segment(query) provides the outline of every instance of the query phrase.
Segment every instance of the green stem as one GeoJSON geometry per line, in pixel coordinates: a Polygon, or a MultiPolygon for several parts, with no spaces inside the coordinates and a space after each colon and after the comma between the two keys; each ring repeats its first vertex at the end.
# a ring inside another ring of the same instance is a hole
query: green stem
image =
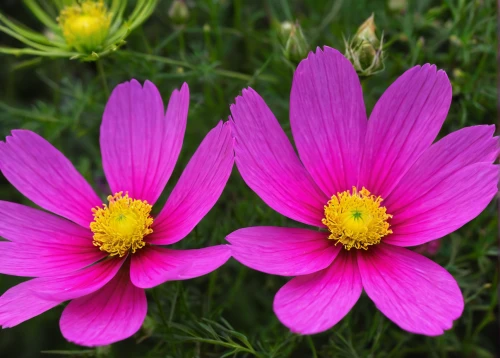
{"type": "Polygon", "coordinates": [[[151,290],[153,299],[154,300],[156,304],[162,320],[163,325],[164,323],[165,328],[169,328],[169,324],[167,320],[164,312],[156,293],[157,289],[158,288],[155,288],[151,290]]]}
{"type": "Polygon", "coordinates": [[[185,50],[185,38],[184,31],[182,28],[179,33],[179,48],[180,58],[184,60],[186,51],[185,50]]]}
{"type": "MultiPolygon", "coordinates": [[[[194,70],[196,66],[187,62],[173,59],[161,56],[141,53],[136,52],[132,51],[122,51],[120,53],[129,55],[146,60],[159,62],[167,64],[174,66],[179,66],[187,68],[194,70]]],[[[248,82],[253,80],[254,76],[232,71],[216,69],[214,69],[214,73],[219,76],[246,81],[248,82]]],[[[276,82],[276,78],[269,76],[261,75],[260,79],[270,82],[276,82]]]]}
{"type": "Polygon", "coordinates": [[[307,341],[311,349],[312,355],[313,358],[318,358],[315,346],[313,341],[311,337],[312,336],[306,336],[307,341]]]}
{"type": "Polygon", "coordinates": [[[176,289],[174,297],[172,301],[171,308],[168,320],[169,327],[172,322],[174,314],[175,308],[176,308],[177,300],[179,293],[179,286],[177,286],[177,291],[176,289]]]}
{"type": "Polygon", "coordinates": [[[110,93],[109,88],[107,84],[106,73],[105,75],[104,67],[102,63],[102,60],[97,60],[96,63],[97,69],[104,89],[108,97],[109,97],[110,93]]]}

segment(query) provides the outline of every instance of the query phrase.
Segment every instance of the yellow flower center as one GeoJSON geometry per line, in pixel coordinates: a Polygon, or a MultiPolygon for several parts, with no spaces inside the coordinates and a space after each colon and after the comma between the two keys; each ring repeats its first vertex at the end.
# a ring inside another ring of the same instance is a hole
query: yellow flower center
{"type": "Polygon", "coordinates": [[[356,187],[352,187],[352,193],[348,190],[333,196],[325,207],[325,217],[322,222],[328,229],[331,233],[328,239],[337,240],[336,244],[340,243],[344,245],[345,249],[349,250],[353,247],[360,249],[368,249],[368,246],[380,243],[381,238],[393,232],[389,229],[390,225],[387,220],[393,216],[386,213],[386,208],[380,205],[383,199],[380,196],[376,197],[363,187],[361,191],[358,192],[356,187]]]}
{"type": "Polygon", "coordinates": [[[122,191],[107,198],[109,205],[103,204],[103,207],[97,207],[92,209],[94,220],[90,225],[90,229],[94,233],[93,238],[93,244],[98,247],[102,251],[108,252],[111,256],[119,255],[121,257],[130,252],[134,253],[139,249],[145,246],[143,238],[153,232],[151,228],[154,219],[150,216],[152,206],[145,201],[137,200],[129,198],[128,195],[122,196],[122,191]]]}
{"type": "Polygon", "coordinates": [[[88,52],[98,50],[106,40],[111,21],[112,16],[107,10],[104,1],[84,0],[79,4],[75,3],[75,5],[67,6],[61,10],[58,20],[60,26],[67,44],[71,47],[82,52],[88,52]]]}

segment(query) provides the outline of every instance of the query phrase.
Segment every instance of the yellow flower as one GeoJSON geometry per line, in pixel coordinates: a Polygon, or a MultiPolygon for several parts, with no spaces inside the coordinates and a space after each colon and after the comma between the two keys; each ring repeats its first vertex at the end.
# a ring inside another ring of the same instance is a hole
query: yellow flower
{"type": "Polygon", "coordinates": [[[100,50],[107,37],[112,18],[111,14],[107,9],[103,1],[84,0],[81,4],[76,4],[64,7],[61,12],[57,20],[62,30],[62,32],[68,46],[82,52],[88,52],[100,50]]]}
{"type": "Polygon", "coordinates": [[[135,6],[128,18],[124,19],[124,13],[127,7],[127,0],[114,0],[107,2],[107,0],[53,0],[49,3],[44,0],[23,0],[25,4],[33,14],[46,28],[38,32],[19,25],[16,21],[10,20],[0,12],[0,31],[5,33],[23,43],[26,47],[20,48],[0,47],[0,53],[18,55],[28,55],[77,59],[85,61],[94,61],[115,51],[124,44],[127,37],[132,31],[146,21],[153,12],[159,0],[140,0],[134,1],[135,6]],[[52,14],[54,13],[60,14],[56,19],[52,14]],[[43,1],[44,5],[39,5],[43,1]]]}

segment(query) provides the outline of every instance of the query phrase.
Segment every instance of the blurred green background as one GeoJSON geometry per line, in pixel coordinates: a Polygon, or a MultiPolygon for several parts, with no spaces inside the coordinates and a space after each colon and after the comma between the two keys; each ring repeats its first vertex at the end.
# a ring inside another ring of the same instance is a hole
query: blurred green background
{"type": "MultiPolygon", "coordinates": [[[[3,139],[13,128],[28,128],[42,135],[68,156],[82,174],[100,191],[104,180],[98,143],[101,116],[110,91],[116,84],[133,78],[154,81],[166,102],[172,90],[186,81],[190,85],[191,99],[186,135],[180,159],[159,204],[164,202],[187,162],[208,130],[229,115],[229,106],[244,87],[251,86],[261,94],[289,135],[288,109],[290,88],[297,57],[304,56],[302,48],[285,55],[278,24],[284,21],[299,22],[309,49],[326,45],[345,51],[343,36],[351,39],[359,26],[374,12],[378,38],[384,33],[384,71],[361,79],[368,113],[389,84],[412,65],[430,62],[445,70],[453,85],[453,104],[440,136],[464,126],[494,123],[497,117],[496,60],[497,36],[496,8],[493,0],[402,1],[360,0],[355,1],[217,0],[187,1],[189,13],[183,25],[175,25],[169,14],[171,0],[161,0],[150,18],[131,33],[123,47],[96,62],[80,62],[76,60],[0,55],[0,133],[3,139]]],[[[458,281],[466,301],[465,312],[451,330],[436,339],[414,335],[401,330],[377,311],[365,294],[347,317],[329,331],[310,337],[293,336],[272,313],[273,296],[287,278],[262,274],[244,267],[233,260],[212,274],[188,281],[167,283],[148,292],[149,312],[143,329],[132,338],[109,347],[86,349],[66,342],[59,332],[58,321],[63,307],[58,307],[14,328],[0,331],[0,356],[19,358],[68,356],[81,357],[468,357],[498,357],[497,234],[496,203],[492,203],[478,218],[442,240],[437,251],[423,251],[449,270],[458,281]]],[[[298,226],[267,207],[244,183],[235,169],[223,195],[214,208],[188,237],[176,246],[191,248],[223,243],[225,235],[238,228],[256,225],[298,226]]],[[[42,32],[43,28],[20,1],[1,0],[0,12],[42,32]]],[[[31,205],[2,177],[0,181],[1,199],[31,205]]],[[[24,279],[0,276],[0,293],[24,279]]],[[[21,47],[19,42],[1,33],[0,46],[21,47]]]]}

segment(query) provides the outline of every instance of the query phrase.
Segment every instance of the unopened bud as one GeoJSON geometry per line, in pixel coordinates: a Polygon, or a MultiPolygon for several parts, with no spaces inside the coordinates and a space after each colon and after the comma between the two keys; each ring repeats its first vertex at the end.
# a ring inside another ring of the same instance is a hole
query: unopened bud
{"type": "Polygon", "coordinates": [[[381,71],[384,69],[383,56],[383,37],[380,41],[375,33],[376,27],[374,20],[374,15],[372,14],[358,29],[356,33],[350,42],[345,41],[346,49],[346,56],[351,62],[359,74],[365,76],[372,75],[381,71]]]}
{"type": "Polygon", "coordinates": [[[450,43],[458,47],[462,47],[463,44],[461,39],[457,36],[455,35],[451,35],[449,38],[450,43]]]}
{"type": "Polygon", "coordinates": [[[452,71],[451,81],[452,85],[452,92],[453,96],[456,96],[462,93],[462,88],[467,85],[470,79],[468,77],[466,73],[459,68],[454,68],[452,71]]]}
{"type": "Polygon", "coordinates": [[[189,10],[187,4],[182,0],[174,0],[172,3],[168,12],[168,14],[170,18],[175,25],[182,25],[186,23],[189,19],[189,10]]]}
{"type": "Polygon", "coordinates": [[[407,10],[408,4],[407,0],[388,0],[388,7],[390,11],[399,12],[404,12],[407,10]]]}
{"type": "Polygon", "coordinates": [[[90,52],[99,50],[105,42],[109,29],[111,21],[111,15],[108,11],[103,1],[84,0],[69,6],[64,7],[61,11],[58,20],[60,26],[67,44],[72,48],[80,52],[90,52]]]}
{"type": "Polygon", "coordinates": [[[100,346],[96,347],[95,352],[96,357],[99,358],[105,358],[110,356],[111,352],[111,345],[108,345],[104,346],[100,346]]]}
{"type": "Polygon", "coordinates": [[[464,78],[466,73],[459,68],[454,68],[452,72],[454,78],[457,79],[464,78]]]}
{"type": "Polygon", "coordinates": [[[419,48],[423,48],[425,44],[425,40],[424,37],[420,36],[417,41],[416,44],[417,47],[419,48]]]}
{"type": "Polygon", "coordinates": [[[292,22],[288,21],[285,21],[281,23],[277,22],[278,28],[278,33],[280,41],[284,47],[289,37],[295,26],[292,22]]]}
{"type": "Polygon", "coordinates": [[[284,47],[284,54],[287,59],[293,62],[299,62],[306,57],[309,50],[309,46],[300,26],[298,23],[293,23],[286,21],[282,23],[281,22],[279,32],[280,38],[284,47]]]}

